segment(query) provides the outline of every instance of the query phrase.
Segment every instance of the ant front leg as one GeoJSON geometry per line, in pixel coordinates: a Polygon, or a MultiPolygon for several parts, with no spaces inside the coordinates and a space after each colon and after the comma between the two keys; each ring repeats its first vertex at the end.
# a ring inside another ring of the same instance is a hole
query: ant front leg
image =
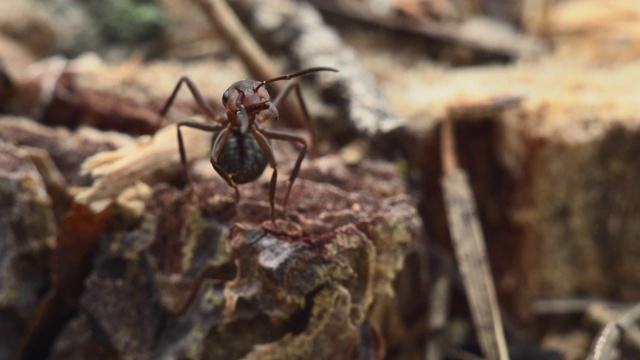
{"type": "Polygon", "coordinates": [[[288,200],[293,184],[299,173],[302,161],[306,153],[307,147],[307,143],[304,138],[297,135],[285,132],[269,130],[264,129],[260,130],[267,138],[292,142],[296,142],[302,145],[302,149],[301,149],[293,169],[292,170],[289,178],[283,206],[286,214],[287,212],[287,204],[288,200]]]}
{"type": "MultiPolygon", "coordinates": [[[[291,90],[295,90],[296,96],[301,106],[305,122],[309,130],[311,137],[310,146],[312,154],[315,153],[317,137],[316,133],[315,124],[313,118],[309,114],[304,100],[301,92],[299,83],[295,80],[291,80],[282,90],[276,97],[272,102],[277,107],[290,92],[291,90]]],[[[305,146],[306,148],[306,141],[305,146]]]]}
{"type": "Polygon", "coordinates": [[[194,121],[186,120],[178,123],[177,128],[177,133],[179,148],[182,170],[189,187],[192,189],[193,187],[193,183],[191,175],[188,168],[188,164],[186,156],[186,152],[183,138],[181,128],[183,126],[209,132],[216,132],[224,129],[226,125],[217,125],[207,124],[194,121]]]}
{"type": "Polygon", "coordinates": [[[172,105],[183,83],[186,83],[201,113],[207,117],[211,121],[221,124],[221,117],[215,113],[209,106],[194,83],[187,76],[183,76],[176,85],[171,95],[166,102],[159,114],[157,121],[158,128],[162,122],[162,120],[167,114],[169,109],[172,105]]]}

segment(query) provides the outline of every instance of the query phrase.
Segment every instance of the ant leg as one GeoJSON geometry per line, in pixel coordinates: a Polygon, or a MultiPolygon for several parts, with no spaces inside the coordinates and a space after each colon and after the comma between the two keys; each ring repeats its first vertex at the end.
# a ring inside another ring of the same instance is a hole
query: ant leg
{"type": "Polygon", "coordinates": [[[184,126],[210,132],[216,132],[221,130],[227,125],[217,125],[207,124],[199,122],[189,120],[185,120],[178,123],[177,128],[177,133],[179,148],[182,169],[186,180],[190,188],[193,188],[193,183],[188,167],[185,148],[182,133],[180,128],[184,126]]]}
{"type": "Polygon", "coordinates": [[[262,132],[264,130],[258,130],[254,128],[249,129],[263,151],[273,171],[270,183],[269,191],[270,209],[270,216],[273,223],[275,224],[275,198],[277,178],[277,165],[273,151],[271,145],[265,136],[262,132]]]}
{"type": "Polygon", "coordinates": [[[302,96],[299,83],[295,80],[291,80],[282,90],[276,97],[272,102],[274,105],[278,106],[281,101],[289,94],[291,90],[295,90],[296,96],[301,106],[305,122],[309,130],[311,136],[310,147],[312,153],[314,153],[316,148],[316,144],[317,138],[315,124],[313,118],[310,116],[306,107],[306,104],[302,96]]]}
{"type": "Polygon", "coordinates": [[[230,186],[234,189],[235,193],[235,201],[236,205],[239,202],[240,196],[238,187],[225,170],[217,164],[217,162],[213,160],[211,160],[212,165],[214,169],[228,184],[230,186]]]}
{"type": "Polygon", "coordinates": [[[291,189],[294,182],[298,175],[301,165],[303,159],[306,153],[307,147],[307,143],[304,138],[297,135],[285,132],[262,129],[260,131],[268,138],[273,139],[300,143],[303,147],[300,152],[291,173],[289,178],[283,206],[285,210],[285,214],[287,211],[287,204],[291,189]]]}
{"type": "Polygon", "coordinates": [[[221,167],[217,163],[218,158],[228,138],[231,133],[231,127],[228,127],[219,133],[213,144],[211,152],[210,161],[214,169],[227,183],[230,186],[234,189],[235,193],[235,202],[238,203],[239,201],[239,190],[237,186],[226,171],[221,167]]]}
{"type": "Polygon", "coordinates": [[[196,102],[201,113],[205,115],[208,119],[214,122],[221,123],[221,116],[217,115],[209,106],[206,102],[198,89],[194,83],[187,77],[183,75],[180,79],[176,85],[171,95],[167,100],[165,104],[159,114],[158,118],[156,122],[157,126],[159,127],[176,97],[183,83],[186,83],[192,95],[196,102]]]}

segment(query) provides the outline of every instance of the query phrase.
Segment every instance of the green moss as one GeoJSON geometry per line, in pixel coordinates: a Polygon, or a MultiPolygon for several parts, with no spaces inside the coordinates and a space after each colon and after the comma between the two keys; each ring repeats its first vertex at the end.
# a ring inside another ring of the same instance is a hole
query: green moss
{"type": "Polygon", "coordinates": [[[96,20],[105,40],[112,42],[116,42],[132,44],[149,42],[153,42],[161,35],[166,24],[166,19],[165,15],[162,11],[154,2],[141,0],[96,1],[92,0],[87,2],[87,8],[96,20]]]}

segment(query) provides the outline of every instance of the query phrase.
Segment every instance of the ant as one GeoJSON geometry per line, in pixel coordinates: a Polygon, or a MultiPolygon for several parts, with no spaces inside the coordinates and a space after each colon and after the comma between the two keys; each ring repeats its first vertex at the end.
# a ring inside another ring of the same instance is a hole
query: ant
{"type": "Polygon", "coordinates": [[[211,109],[193,82],[185,75],[179,80],[173,92],[166,102],[159,115],[159,122],[166,115],[183,83],[187,85],[202,114],[214,124],[210,124],[187,120],[178,122],[177,133],[182,169],[189,186],[193,188],[193,183],[188,167],[181,127],[188,127],[217,134],[213,137],[210,161],[214,169],[235,191],[235,201],[239,201],[238,185],[253,181],[261,175],[268,164],[273,170],[269,188],[270,214],[271,221],[275,223],[274,207],[277,175],[277,165],[270,141],[272,139],[299,143],[302,147],[289,178],[283,205],[286,215],[286,207],[292,186],[297,176],[303,159],[307,150],[307,142],[303,137],[286,132],[266,129],[259,124],[270,118],[276,121],[280,118],[277,107],[291,90],[295,91],[313,140],[315,133],[297,82],[293,81],[289,82],[273,101],[265,86],[270,83],[283,80],[288,80],[315,72],[328,71],[337,72],[338,70],[327,67],[314,67],[295,73],[279,76],[266,81],[242,80],[234,83],[223,93],[222,102],[226,110],[226,119],[211,109]],[[265,112],[268,113],[269,117],[259,116],[265,112]]]}

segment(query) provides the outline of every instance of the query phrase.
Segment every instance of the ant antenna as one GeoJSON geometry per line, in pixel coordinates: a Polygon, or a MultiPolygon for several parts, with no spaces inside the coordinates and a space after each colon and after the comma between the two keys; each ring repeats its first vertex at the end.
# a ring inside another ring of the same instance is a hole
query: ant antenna
{"type": "Polygon", "coordinates": [[[315,68],[310,68],[299,72],[280,76],[273,78],[269,80],[263,81],[253,90],[256,91],[261,87],[265,85],[277,81],[286,80],[316,72],[327,71],[338,72],[338,70],[333,68],[327,67],[313,67],[315,68]]]}

